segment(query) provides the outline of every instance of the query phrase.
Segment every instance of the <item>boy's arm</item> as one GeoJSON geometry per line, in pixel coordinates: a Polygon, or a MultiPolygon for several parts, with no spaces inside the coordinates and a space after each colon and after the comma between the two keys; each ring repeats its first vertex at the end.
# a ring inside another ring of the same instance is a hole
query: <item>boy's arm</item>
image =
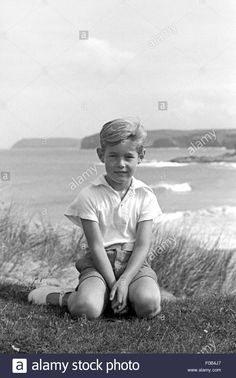
{"type": "Polygon", "coordinates": [[[88,245],[91,251],[92,257],[96,268],[101,274],[104,278],[108,285],[110,289],[114,286],[116,280],[111,264],[109,260],[103,244],[102,236],[100,231],[98,223],[94,221],[83,219],[81,217],[81,221],[88,245]]]}
{"type": "Polygon", "coordinates": [[[124,272],[121,277],[124,278],[130,283],[132,279],[136,274],[138,272],[144,261],[147,256],[150,247],[152,236],[152,220],[145,220],[147,221],[142,221],[138,223],[137,231],[136,236],[136,240],[135,244],[134,249],[129,259],[128,263],[124,272]]]}
{"type": "Polygon", "coordinates": [[[112,307],[115,313],[123,311],[127,303],[128,287],[133,278],[139,270],[143,263],[148,253],[150,246],[152,234],[152,220],[146,220],[138,223],[136,238],[134,249],[130,257],[127,265],[125,270],[113,287],[110,294],[110,300],[112,300],[112,307]]]}

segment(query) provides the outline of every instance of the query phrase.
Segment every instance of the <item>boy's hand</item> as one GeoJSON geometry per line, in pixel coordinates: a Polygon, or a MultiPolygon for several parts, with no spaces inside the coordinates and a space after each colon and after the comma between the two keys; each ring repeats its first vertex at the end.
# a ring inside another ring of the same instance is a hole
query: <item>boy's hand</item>
{"type": "Polygon", "coordinates": [[[114,313],[118,313],[121,314],[126,312],[127,303],[128,291],[128,282],[125,278],[121,277],[123,278],[119,278],[112,288],[109,298],[112,302],[111,306],[114,312],[114,313]]]}

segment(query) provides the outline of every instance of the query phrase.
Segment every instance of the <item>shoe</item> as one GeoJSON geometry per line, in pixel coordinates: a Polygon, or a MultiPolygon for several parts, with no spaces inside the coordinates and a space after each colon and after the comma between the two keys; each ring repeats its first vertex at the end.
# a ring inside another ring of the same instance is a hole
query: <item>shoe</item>
{"type": "Polygon", "coordinates": [[[40,305],[46,305],[51,303],[47,301],[47,296],[50,294],[59,294],[58,304],[61,308],[62,306],[62,302],[63,296],[67,293],[73,292],[74,290],[75,289],[61,290],[60,291],[60,287],[48,286],[42,286],[31,291],[28,296],[28,302],[33,304],[40,305]]]}

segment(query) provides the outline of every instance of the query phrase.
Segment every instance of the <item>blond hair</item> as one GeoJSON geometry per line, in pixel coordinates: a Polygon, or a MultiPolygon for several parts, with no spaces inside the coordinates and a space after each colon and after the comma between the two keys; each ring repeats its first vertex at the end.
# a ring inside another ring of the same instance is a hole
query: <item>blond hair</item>
{"type": "Polygon", "coordinates": [[[115,145],[125,140],[130,139],[136,143],[137,143],[137,151],[140,155],[143,151],[144,147],[144,141],[147,134],[139,120],[119,119],[115,119],[104,124],[100,133],[100,143],[103,150],[105,151],[106,145],[115,145]]]}

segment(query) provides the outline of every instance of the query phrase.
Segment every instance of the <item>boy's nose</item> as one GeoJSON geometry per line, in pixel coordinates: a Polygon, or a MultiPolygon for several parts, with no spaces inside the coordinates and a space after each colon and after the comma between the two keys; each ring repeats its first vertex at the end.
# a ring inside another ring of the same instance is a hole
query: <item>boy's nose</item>
{"type": "Polygon", "coordinates": [[[125,164],[124,160],[120,160],[118,163],[119,168],[120,167],[124,167],[125,165],[125,164]]]}

